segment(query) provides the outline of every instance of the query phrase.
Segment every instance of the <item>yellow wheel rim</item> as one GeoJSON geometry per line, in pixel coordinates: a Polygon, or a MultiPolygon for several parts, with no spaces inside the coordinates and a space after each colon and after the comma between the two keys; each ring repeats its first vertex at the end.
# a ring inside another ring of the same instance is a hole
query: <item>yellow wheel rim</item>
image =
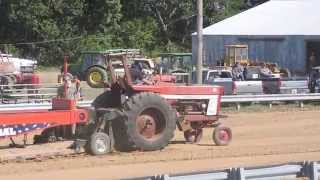
{"type": "Polygon", "coordinates": [[[91,72],[89,78],[90,76],[90,80],[93,84],[97,84],[101,82],[102,80],[102,75],[98,72],[91,72]]]}

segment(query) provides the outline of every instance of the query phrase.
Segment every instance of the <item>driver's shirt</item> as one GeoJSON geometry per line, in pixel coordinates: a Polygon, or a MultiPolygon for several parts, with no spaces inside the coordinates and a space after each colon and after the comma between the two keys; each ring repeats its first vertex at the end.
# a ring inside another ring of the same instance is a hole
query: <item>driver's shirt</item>
{"type": "Polygon", "coordinates": [[[133,82],[138,80],[142,80],[143,78],[142,72],[140,71],[136,68],[131,68],[130,71],[131,77],[133,82]]]}

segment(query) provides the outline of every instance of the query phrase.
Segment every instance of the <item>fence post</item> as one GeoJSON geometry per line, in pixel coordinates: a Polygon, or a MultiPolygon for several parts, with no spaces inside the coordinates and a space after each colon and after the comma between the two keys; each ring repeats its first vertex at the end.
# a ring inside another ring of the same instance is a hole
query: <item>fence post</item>
{"type": "Polygon", "coordinates": [[[299,101],[299,106],[300,108],[304,108],[304,104],[303,101],[299,101]]]}
{"type": "Polygon", "coordinates": [[[240,103],[236,103],[236,107],[237,111],[240,111],[241,106],[240,103]]]}
{"type": "Polygon", "coordinates": [[[304,163],[303,164],[303,170],[301,176],[303,177],[307,177],[311,180],[318,180],[319,172],[318,174],[317,164],[318,166],[317,162],[306,162],[304,163]]]}
{"type": "Polygon", "coordinates": [[[156,175],[150,178],[152,180],[167,180],[171,178],[167,175],[156,175]]]}
{"type": "Polygon", "coordinates": [[[310,180],[318,180],[318,173],[317,164],[316,162],[313,162],[309,163],[309,169],[308,167],[309,171],[309,176],[308,176],[310,180]]]}
{"type": "Polygon", "coordinates": [[[228,179],[231,180],[245,180],[244,168],[231,168],[229,171],[229,175],[228,179]]]}

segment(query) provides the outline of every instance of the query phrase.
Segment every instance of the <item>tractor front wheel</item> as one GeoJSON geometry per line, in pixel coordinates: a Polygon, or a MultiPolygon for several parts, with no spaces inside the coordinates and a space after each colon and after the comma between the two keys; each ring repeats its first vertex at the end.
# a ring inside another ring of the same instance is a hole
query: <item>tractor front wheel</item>
{"type": "Polygon", "coordinates": [[[215,142],[216,145],[221,146],[225,146],[229,144],[231,142],[232,138],[232,132],[230,128],[228,127],[222,126],[218,126],[214,129],[213,133],[213,137],[212,137],[214,142],[215,142]]]}

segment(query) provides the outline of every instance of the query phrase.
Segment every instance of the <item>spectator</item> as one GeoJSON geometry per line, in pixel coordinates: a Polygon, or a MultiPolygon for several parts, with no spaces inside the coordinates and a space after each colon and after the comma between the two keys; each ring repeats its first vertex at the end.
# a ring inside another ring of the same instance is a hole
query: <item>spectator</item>
{"type": "Polygon", "coordinates": [[[70,99],[79,100],[78,95],[80,95],[80,87],[78,84],[78,89],[73,76],[69,73],[67,73],[67,74],[63,76],[64,83],[62,85],[58,87],[57,92],[57,97],[59,98],[63,98],[70,99]],[[65,95],[64,89],[66,84],[66,93],[65,95]]]}
{"type": "Polygon", "coordinates": [[[245,81],[247,78],[248,70],[246,62],[244,65],[243,72],[243,77],[245,81]]]}
{"type": "Polygon", "coordinates": [[[81,81],[79,79],[78,75],[74,75],[76,76],[73,76],[72,82],[75,88],[75,92],[74,92],[75,94],[74,95],[75,99],[80,100],[82,100],[83,96],[82,96],[81,81]]]}
{"type": "Polygon", "coordinates": [[[232,68],[232,73],[233,77],[237,80],[244,80],[244,69],[242,65],[238,62],[236,62],[234,66],[232,68]]]}
{"type": "Polygon", "coordinates": [[[311,51],[311,54],[309,58],[309,68],[310,70],[314,67],[316,66],[316,59],[315,52],[313,51],[311,51]]]}
{"type": "Polygon", "coordinates": [[[272,77],[272,73],[270,69],[267,67],[265,63],[262,63],[260,70],[260,75],[263,77],[272,77]]]}

